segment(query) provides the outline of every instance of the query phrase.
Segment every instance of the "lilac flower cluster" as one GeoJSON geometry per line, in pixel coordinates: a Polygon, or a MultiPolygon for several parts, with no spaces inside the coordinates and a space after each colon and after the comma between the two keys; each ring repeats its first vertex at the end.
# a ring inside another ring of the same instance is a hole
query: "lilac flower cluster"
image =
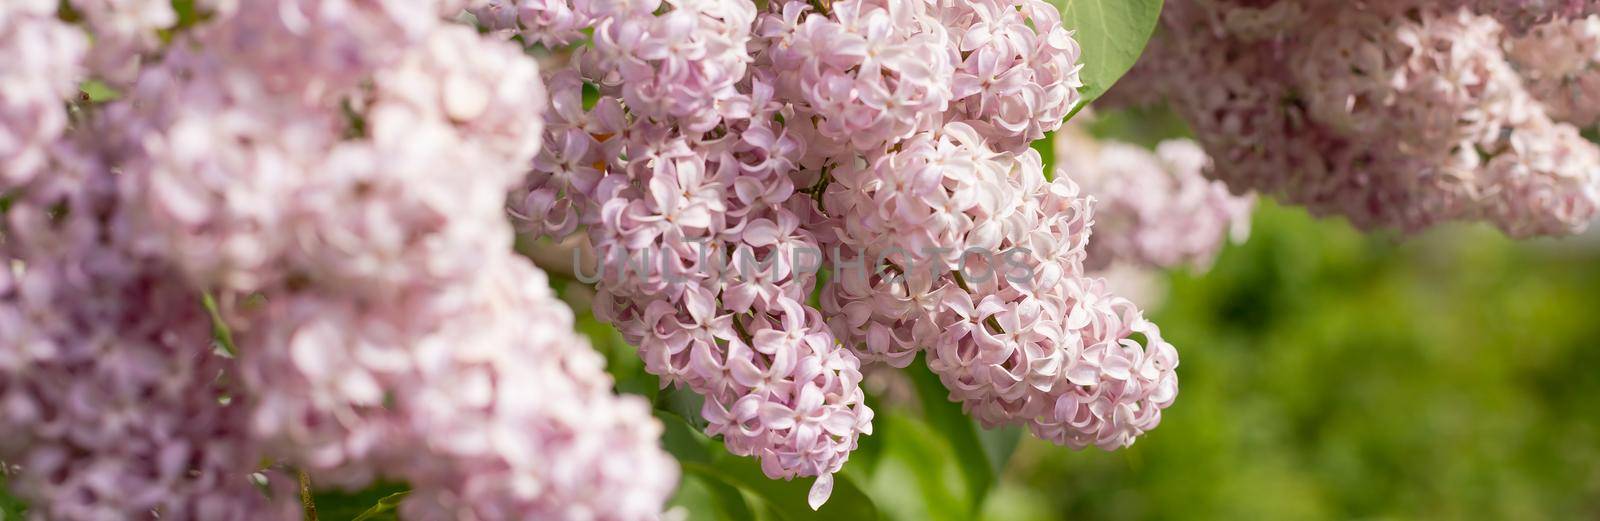
{"type": "Polygon", "coordinates": [[[1039,155],[1026,146],[1056,128],[1078,102],[1078,47],[1053,7],[1039,0],[856,0],[767,2],[764,10],[741,0],[634,0],[616,3],[499,1],[477,15],[493,28],[546,44],[571,41],[572,30],[593,29],[593,44],[566,50],[566,67],[546,72],[553,105],[542,149],[509,206],[522,231],[560,239],[582,231],[598,258],[596,315],[617,325],[654,375],[705,397],[702,417],[733,453],[757,457],[769,478],[815,477],[812,506],[827,499],[833,478],[874,418],[860,388],[862,361],[905,366],[921,352],[963,405],[986,424],[1029,424],[1041,436],[1070,446],[1122,447],[1155,424],[1176,393],[1175,352],[1129,302],[1111,295],[1082,269],[1090,225],[1090,203],[1067,178],[1046,182],[1039,155]],[[1020,254],[1010,265],[1037,276],[1005,278],[993,252],[1020,254]],[[835,269],[817,308],[807,303],[827,265],[835,269]],[[987,267],[987,280],[961,278],[987,267]]]}
{"type": "MultiPolygon", "coordinates": [[[[980,171],[991,172],[1000,187],[976,190],[934,180],[909,183],[887,205],[873,206],[856,199],[863,196],[842,181],[828,195],[826,209],[840,212],[842,222],[863,218],[847,211],[852,208],[880,214],[922,202],[973,192],[989,196],[997,214],[976,219],[984,224],[948,232],[932,228],[914,239],[938,245],[927,251],[955,251],[947,272],[889,270],[866,277],[844,277],[830,282],[823,292],[823,309],[833,317],[834,329],[866,359],[904,368],[920,352],[963,408],[986,426],[1025,425],[1042,438],[1077,449],[1093,445],[1108,450],[1124,447],[1160,422],[1160,413],[1176,396],[1176,352],[1128,300],[1109,294],[1102,280],[1085,275],[1083,263],[1093,217],[1092,204],[1065,175],[1047,183],[1033,149],[1017,154],[988,151],[978,140],[980,171]],[[1028,277],[1019,278],[996,266],[982,266],[988,259],[965,247],[990,243],[1002,250],[1025,252],[1028,277]],[[931,187],[933,194],[916,192],[915,188],[931,187]]],[[[882,250],[906,248],[908,241],[871,243],[851,236],[848,223],[839,230],[844,242],[865,245],[864,256],[886,256],[882,250]]],[[[945,130],[946,146],[970,138],[971,128],[956,122],[945,130]]],[[[955,217],[975,217],[980,204],[955,217]]],[[[921,176],[936,175],[942,170],[924,169],[921,176]]]]}
{"type": "Polygon", "coordinates": [[[61,109],[62,101],[76,92],[75,79],[81,75],[81,64],[87,49],[88,40],[71,26],[55,18],[57,2],[49,0],[19,0],[0,10],[0,55],[7,56],[7,64],[0,72],[0,135],[0,184],[11,185],[25,183],[47,167],[50,149],[66,130],[69,115],[61,109]]]}
{"type": "Polygon", "coordinates": [[[1250,215],[1255,205],[1254,195],[1234,196],[1221,182],[1205,179],[1202,173],[1211,161],[1198,144],[1189,140],[1170,140],[1159,143],[1153,152],[1137,145],[1107,140],[1095,140],[1076,125],[1056,134],[1055,155],[1063,160],[1067,170],[1095,200],[1096,234],[1088,246],[1086,268],[1097,273],[1118,262],[1142,268],[1159,269],[1186,266],[1203,270],[1208,268],[1222,246],[1229,241],[1241,242],[1249,235],[1250,215]]]}
{"type": "MultiPolygon", "coordinates": [[[[261,471],[269,478],[263,491],[250,479],[267,452],[248,429],[250,406],[237,398],[244,390],[229,374],[234,363],[213,352],[210,325],[192,290],[156,262],[131,258],[92,235],[105,232],[84,217],[55,223],[46,210],[21,201],[10,209],[5,248],[8,265],[0,273],[0,329],[5,335],[0,358],[0,458],[23,469],[10,479],[14,492],[28,499],[35,519],[121,519],[154,512],[167,519],[291,519],[300,512],[292,478],[268,468],[261,471]]],[[[102,211],[86,197],[74,197],[73,211],[102,211]]]]}
{"type": "Polygon", "coordinates": [[[607,3],[581,0],[482,0],[474,3],[470,11],[475,17],[481,26],[504,36],[528,35],[541,45],[553,47],[569,44],[584,37],[582,30],[591,27],[598,13],[605,8],[607,3]]]}
{"type": "Polygon", "coordinates": [[[1600,14],[1582,18],[1558,20],[1536,26],[1526,34],[1506,41],[1508,57],[1521,76],[1530,93],[1543,104],[1552,119],[1584,128],[1600,123],[1600,14]]]}
{"type": "MultiPolygon", "coordinates": [[[[601,359],[573,330],[573,316],[552,296],[543,273],[515,254],[503,200],[541,146],[546,94],[537,64],[520,49],[440,18],[466,6],[455,3],[284,0],[209,4],[206,23],[183,30],[128,82],[121,102],[78,106],[83,122],[27,152],[40,157],[4,163],[1,188],[10,200],[0,238],[5,265],[0,287],[0,459],[23,466],[16,487],[40,518],[291,519],[300,515],[289,467],[306,472],[321,486],[360,487],[380,477],[412,485],[402,513],[419,519],[656,519],[676,482],[677,468],[657,444],[662,429],[641,398],[614,396],[601,359]],[[200,303],[213,294],[236,353],[220,357],[212,346],[212,318],[200,303]]],[[[82,57],[16,71],[24,94],[42,97],[82,78],[82,57]]],[[[8,6],[0,9],[0,28],[28,16],[53,17],[8,6]]],[[[61,93],[50,102],[66,112],[61,93]]]]}
{"type": "Polygon", "coordinates": [[[1577,64],[1555,71],[1515,58],[1517,46],[1529,53],[1541,40],[1555,46],[1554,29],[1537,28],[1524,40],[1513,40],[1501,22],[1478,11],[1431,2],[1366,2],[1197,0],[1169,5],[1150,51],[1112,97],[1132,103],[1166,99],[1191,126],[1214,162],[1207,173],[1238,191],[1258,190],[1307,207],[1315,213],[1343,215],[1359,228],[1397,228],[1411,233],[1448,220],[1484,220],[1517,237],[1574,233],[1585,228],[1600,204],[1600,148],[1580,137],[1575,123],[1583,124],[1586,115],[1572,111],[1571,85],[1581,85],[1587,68],[1577,64]]]}
{"type": "Polygon", "coordinates": [[[1477,11],[1494,17],[1512,31],[1519,34],[1533,27],[1559,19],[1575,19],[1582,18],[1600,13],[1600,1],[1592,0],[1454,0],[1454,4],[1471,7],[1477,11]]]}
{"type": "MultiPolygon", "coordinates": [[[[695,112],[680,121],[673,96],[651,100],[643,113],[634,113],[630,94],[650,87],[618,78],[580,78],[578,69],[555,72],[550,80],[553,106],[545,146],[512,209],[528,227],[553,235],[570,234],[581,220],[601,262],[595,315],[615,324],[664,383],[684,386],[706,397],[703,413],[710,434],[720,435],[733,453],[758,457],[771,477],[819,476],[816,494],[826,498],[830,476],[839,470],[861,434],[870,431],[871,410],[863,404],[858,359],[836,342],[818,311],[804,304],[815,284],[815,273],[794,267],[794,251],[820,251],[819,239],[811,232],[821,220],[808,195],[796,192],[797,163],[803,144],[778,122],[783,106],[764,77],[739,78],[744,84],[721,95],[710,132],[688,130],[706,124],[707,113],[695,112]],[[599,85],[603,97],[590,109],[581,106],[584,81],[599,85]],[[737,270],[742,261],[759,269],[737,270]]],[[[598,55],[597,60],[628,59],[598,55]]],[[[676,89],[694,82],[675,82],[676,89]]]]}
{"type": "Polygon", "coordinates": [[[139,73],[141,66],[161,51],[162,42],[161,31],[171,28],[180,21],[171,1],[165,0],[67,0],[72,12],[82,18],[83,24],[96,41],[83,63],[97,79],[120,86],[130,82],[139,73]]]}

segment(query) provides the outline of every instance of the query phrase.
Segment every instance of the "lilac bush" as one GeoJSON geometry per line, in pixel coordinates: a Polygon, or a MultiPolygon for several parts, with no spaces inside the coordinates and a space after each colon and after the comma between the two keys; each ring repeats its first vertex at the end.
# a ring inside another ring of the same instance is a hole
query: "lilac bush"
{"type": "Polygon", "coordinates": [[[398,511],[412,519],[658,520],[681,477],[649,401],[621,394],[543,270],[514,250],[516,234],[582,244],[596,261],[572,271],[594,290],[592,315],[614,326],[657,382],[698,395],[704,433],[772,479],[808,479],[812,509],[828,501],[837,475],[874,425],[862,371],[924,364],[947,398],[983,427],[1015,427],[1067,448],[1123,449],[1157,426],[1178,395],[1177,352],[1143,311],[1103,277],[1109,265],[1203,268],[1248,226],[1252,189],[1371,227],[1417,230],[1451,218],[1490,221],[1514,236],[1573,233],[1588,223],[1600,198],[1600,151],[1577,130],[1595,124],[1597,15],[1591,2],[1469,2],[1171,1],[1152,56],[1115,96],[1120,103],[1166,101],[1195,128],[1195,141],[1165,141],[1154,150],[1094,140],[1062,123],[1085,105],[1088,49],[1045,0],[199,0],[15,0],[0,9],[0,305],[0,462],[21,467],[11,484],[37,519],[290,519],[302,514],[300,481],[351,491],[391,481],[410,487],[398,511]]]}

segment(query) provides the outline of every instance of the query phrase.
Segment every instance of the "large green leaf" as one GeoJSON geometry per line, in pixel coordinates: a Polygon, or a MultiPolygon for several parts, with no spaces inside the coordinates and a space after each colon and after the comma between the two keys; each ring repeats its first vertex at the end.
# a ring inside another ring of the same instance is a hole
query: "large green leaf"
{"type": "Polygon", "coordinates": [[[993,429],[980,429],[978,433],[979,439],[989,463],[997,479],[1003,472],[1021,440],[1024,433],[1023,428],[1016,426],[1007,426],[993,429]]]}
{"type": "Polygon", "coordinates": [[[882,452],[872,473],[864,482],[873,499],[889,519],[897,521],[967,521],[975,518],[975,502],[972,497],[973,469],[966,467],[949,442],[948,434],[913,414],[889,408],[874,418],[875,436],[892,440],[883,445],[882,452]]]}
{"type": "Polygon", "coordinates": [[[1103,94],[1131,68],[1143,51],[1157,23],[1162,6],[1162,0],[1048,0],[1060,9],[1064,26],[1073,32],[1082,49],[1081,61],[1083,65],[1081,76],[1084,83],[1080,105],[1074,109],[1074,113],[1103,94]]]}
{"type": "Polygon", "coordinates": [[[668,509],[681,508],[687,510],[688,519],[714,519],[718,521],[744,521],[753,519],[755,515],[741,492],[717,478],[700,474],[692,470],[686,469],[680,480],[678,489],[668,505],[668,509]]]}
{"type": "Polygon", "coordinates": [[[379,482],[359,491],[349,492],[334,490],[325,490],[314,493],[313,498],[318,518],[322,520],[350,520],[364,517],[369,520],[393,519],[393,509],[410,488],[404,484],[379,482]]]}
{"type": "Polygon", "coordinates": [[[926,422],[949,443],[964,474],[969,508],[976,509],[994,482],[995,474],[978,436],[978,427],[961,409],[959,405],[950,401],[947,390],[937,377],[922,363],[920,354],[918,362],[904,369],[915,385],[926,422]]]}
{"type": "MultiPolygon", "coordinates": [[[[678,459],[686,474],[721,482],[758,499],[769,507],[768,511],[784,521],[879,520],[880,515],[873,501],[845,474],[836,475],[832,495],[820,509],[812,510],[806,501],[813,479],[777,480],[766,478],[755,459],[736,456],[728,452],[719,441],[707,437],[673,412],[658,410],[656,414],[667,427],[662,440],[664,447],[678,459]]],[[[740,508],[736,505],[723,505],[723,512],[740,508]]]]}

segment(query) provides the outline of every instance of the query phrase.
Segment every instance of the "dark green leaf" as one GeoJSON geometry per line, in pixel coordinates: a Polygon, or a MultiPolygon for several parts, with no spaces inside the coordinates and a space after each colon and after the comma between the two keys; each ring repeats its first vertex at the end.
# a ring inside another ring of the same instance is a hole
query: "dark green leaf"
{"type": "MultiPolygon", "coordinates": [[[[406,493],[410,487],[403,484],[389,483],[378,483],[360,491],[348,492],[332,490],[316,492],[313,496],[319,519],[330,521],[352,520],[360,517],[383,505],[387,501],[397,502],[399,497],[406,493]]],[[[370,517],[366,519],[393,519],[393,517],[370,517]]]]}

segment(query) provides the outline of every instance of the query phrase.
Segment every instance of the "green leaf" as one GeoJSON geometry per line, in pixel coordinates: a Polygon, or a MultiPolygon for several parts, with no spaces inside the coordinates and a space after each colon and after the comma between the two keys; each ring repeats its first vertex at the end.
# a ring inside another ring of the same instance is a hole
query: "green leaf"
{"type": "Polygon", "coordinates": [[[703,431],[710,423],[702,417],[701,411],[704,403],[704,397],[692,391],[676,387],[671,387],[660,391],[653,405],[655,409],[669,412],[675,415],[687,423],[698,432],[703,431]]]}
{"type": "Polygon", "coordinates": [[[1001,462],[992,462],[979,435],[980,427],[964,413],[959,405],[949,400],[948,391],[936,375],[930,372],[919,356],[919,361],[904,369],[915,385],[925,420],[934,432],[941,434],[953,450],[955,459],[964,474],[967,496],[970,500],[969,506],[974,514],[993,485],[1001,462]]]}
{"type": "Polygon", "coordinates": [[[882,437],[888,440],[870,477],[864,484],[888,518],[897,521],[968,521],[976,517],[971,494],[969,470],[963,467],[943,432],[914,415],[891,409],[884,411],[874,418],[875,437],[882,437]]]}
{"type": "Polygon", "coordinates": [[[1072,31],[1082,50],[1080,61],[1083,65],[1080,75],[1084,83],[1080,104],[1074,108],[1073,114],[1102,95],[1131,68],[1144,49],[1156,26],[1162,6],[1162,0],[1049,0],[1060,10],[1064,27],[1072,31]]]}
{"type": "Polygon", "coordinates": [[[1021,427],[1013,426],[1008,426],[994,429],[979,429],[978,436],[989,463],[997,479],[1003,472],[1020,442],[1024,432],[1021,427]]]}
{"type": "MultiPolygon", "coordinates": [[[[648,400],[655,401],[661,392],[659,379],[645,370],[643,362],[636,350],[625,341],[615,327],[595,319],[591,313],[584,312],[577,315],[576,329],[588,337],[593,347],[606,358],[606,370],[615,379],[615,387],[618,392],[643,396],[648,400]]],[[[566,281],[570,284],[579,284],[574,281],[566,281]]],[[[557,284],[558,289],[564,286],[557,284]]]]}
{"type": "Polygon", "coordinates": [[[405,484],[389,483],[378,483],[360,491],[350,492],[332,490],[316,492],[313,497],[319,519],[328,520],[343,520],[362,519],[362,516],[378,516],[364,518],[370,520],[395,519],[391,513],[388,517],[383,517],[385,511],[379,508],[388,503],[392,508],[409,489],[405,484]]]}
{"type": "Polygon", "coordinates": [[[396,513],[399,505],[409,493],[409,491],[404,491],[391,494],[382,498],[374,505],[351,520],[354,521],[385,521],[398,520],[396,513]]]}
{"type": "Polygon", "coordinates": [[[231,330],[222,318],[215,300],[211,294],[208,292],[203,295],[203,305],[207,311],[212,324],[214,338],[225,351],[229,357],[238,357],[238,350],[233,340],[231,330]]]}
{"type": "Polygon", "coordinates": [[[190,27],[201,21],[200,12],[196,9],[195,0],[172,0],[171,5],[178,20],[175,27],[182,28],[190,27]]]}
{"type": "Polygon", "coordinates": [[[1046,179],[1053,181],[1055,174],[1055,132],[1046,133],[1046,138],[1035,141],[1031,144],[1032,148],[1040,154],[1043,173],[1046,179]]]}
{"type": "MultiPolygon", "coordinates": [[[[826,504],[814,512],[806,502],[813,479],[805,478],[786,481],[767,478],[754,458],[736,456],[728,452],[720,441],[708,438],[679,416],[671,412],[658,410],[656,414],[667,427],[663,439],[664,447],[677,458],[685,473],[720,482],[762,500],[783,521],[879,520],[880,515],[872,500],[846,475],[837,473],[832,494],[826,504]]],[[[749,514],[747,505],[742,513],[749,514]]]]}
{"type": "Polygon", "coordinates": [[[196,7],[196,0],[173,0],[169,3],[177,17],[176,23],[172,26],[158,31],[158,35],[164,43],[170,43],[177,34],[205,21],[210,17],[210,13],[204,12],[196,7]]]}
{"type": "MultiPolygon", "coordinates": [[[[670,411],[657,411],[657,415],[664,425],[663,445],[666,450],[677,458],[681,464],[692,463],[709,466],[713,460],[710,444],[713,442],[680,416],[670,411]]],[[[754,516],[740,491],[717,476],[701,472],[698,467],[684,467],[686,476],[696,476],[712,497],[718,511],[725,519],[736,520],[751,520],[754,516]]],[[[679,489],[680,496],[686,491],[679,489]]]]}
{"type": "MultiPolygon", "coordinates": [[[[13,496],[10,492],[9,485],[5,476],[0,473],[0,521],[18,521],[26,519],[27,509],[26,505],[19,499],[13,496]]],[[[0,462],[0,465],[6,465],[6,462],[0,462]]]]}
{"type": "Polygon", "coordinates": [[[113,101],[119,98],[121,94],[110,86],[102,82],[95,80],[90,80],[80,83],[80,90],[91,102],[98,103],[113,101]]]}
{"type": "Polygon", "coordinates": [[[667,511],[683,510],[687,514],[684,519],[727,521],[750,519],[753,515],[744,501],[741,493],[717,479],[709,478],[690,472],[684,472],[681,476],[677,489],[667,506],[667,511]],[[723,490],[732,490],[731,495],[725,496],[723,490]],[[733,502],[724,497],[733,498],[733,502]]]}

